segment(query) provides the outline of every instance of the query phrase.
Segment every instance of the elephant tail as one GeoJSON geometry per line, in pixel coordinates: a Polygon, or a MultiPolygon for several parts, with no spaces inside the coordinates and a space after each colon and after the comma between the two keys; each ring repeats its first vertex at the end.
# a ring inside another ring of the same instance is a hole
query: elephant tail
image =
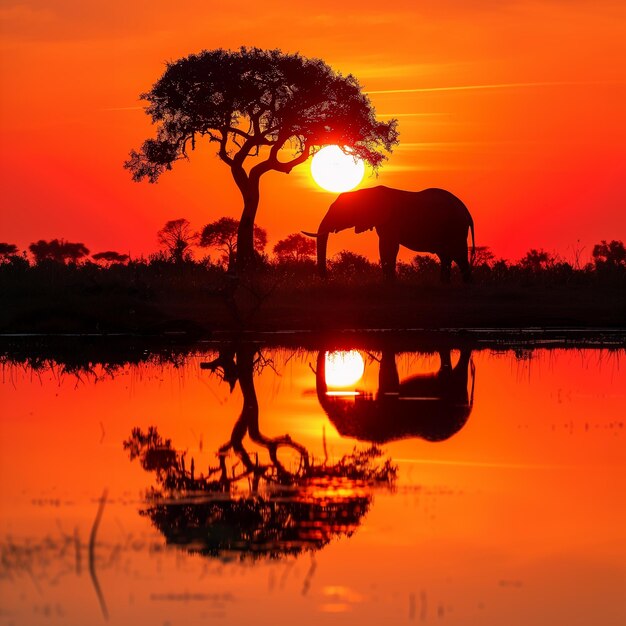
{"type": "Polygon", "coordinates": [[[469,218],[469,227],[471,231],[471,235],[472,243],[470,255],[470,261],[469,259],[470,266],[473,266],[474,261],[475,257],[475,245],[474,226],[474,222],[471,216],[469,218]]]}

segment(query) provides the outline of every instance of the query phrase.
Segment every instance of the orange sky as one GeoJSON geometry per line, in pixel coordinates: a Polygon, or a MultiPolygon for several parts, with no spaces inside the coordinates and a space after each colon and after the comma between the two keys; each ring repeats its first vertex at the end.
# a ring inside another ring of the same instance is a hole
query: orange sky
{"type": "MultiPolygon", "coordinates": [[[[242,202],[227,167],[208,149],[198,149],[189,163],[179,163],[155,185],[133,183],[122,165],[130,150],[153,133],[138,97],[163,73],[164,62],[204,49],[250,45],[321,57],[337,70],[358,76],[381,118],[398,117],[401,142],[376,179],[365,179],[364,185],[380,184],[414,190],[435,186],[447,188],[464,200],[475,218],[477,245],[490,245],[497,255],[517,259],[531,247],[543,247],[572,260],[575,246],[584,247],[583,258],[600,239],[626,239],[623,186],[626,175],[626,78],[625,4],[619,0],[512,2],[444,0],[427,7],[403,0],[387,3],[344,1],[242,3],[237,13],[231,2],[198,0],[174,3],[162,1],[5,0],[0,8],[0,172],[3,202],[0,214],[0,239],[24,247],[34,240],[58,237],[84,242],[93,252],[109,249],[140,255],[157,250],[156,232],[166,220],[185,217],[197,228],[224,215],[239,217],[242,202]]],[[[257,222],[269,230],[271,244],[295,231],[315,228],[335,195],[319,190],[310,179],[308,163],[288,176],[272,172],[264,178],[257,222]]],[[[329,253],[345,248],[376,256],[376,235],[347,233],[331,239],[329,253]]]]}

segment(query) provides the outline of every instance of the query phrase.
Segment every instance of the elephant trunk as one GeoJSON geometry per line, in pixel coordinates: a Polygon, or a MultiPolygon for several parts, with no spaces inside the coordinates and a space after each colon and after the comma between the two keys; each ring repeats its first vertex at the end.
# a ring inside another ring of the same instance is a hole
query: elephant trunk
{"type": "Polygon", "coordinates": [[[317,256],[318,272],[321,277],[326,277],[327,273],[327,262],[326,264],[327,248],[328,239],[329,235],[328,232],[319,232],[317,239],[317,256]]]}
{"type": "Polygon", "coordinates": [[[305,235],[317,239],[317,266],[319,275],[323,278],[325,278],[327,274],[326,260],[327,252],[327,247],[329,232],[327,231],[324,232],[320,230],[320,231],[316,233],[304,231],[300,231],[305,235]]]}
{"type": "Polygon", "coordinates": [[[317,237],[317,262],[318,272],[321,277],[326,277],[327,273],[327,247],[329,235],[332,232],[336,232],[342,228],[337,223],[336,215],[334,215],[331,206],[331,209],[323,218],[318,228],[317,237]]]}

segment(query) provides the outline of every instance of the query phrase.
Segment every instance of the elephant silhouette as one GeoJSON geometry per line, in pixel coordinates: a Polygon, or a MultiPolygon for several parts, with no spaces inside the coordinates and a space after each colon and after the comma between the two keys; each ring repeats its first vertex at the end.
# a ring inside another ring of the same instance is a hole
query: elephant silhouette
{"type": "Polygon", "coordinates": [[[439,351],[441,365],[437,372],[412,376],[402,381],[399,380],[394,350],[383,350],[380,363],[378,392],[374,395],[345,396],[329,394],[325,374],[326,352],[320,351],[317,358],[316,379],[316,389],[319,402],[341,436],[351,437],[364,442],[382,443],[412,437],[418,437],[432,442],[445,441],[463,428],[473,408],[475,369],[471,356],[471,350],[464,348],[456,365],[452,368],[450,351],[439,351]],[[468,381],[471,374],[471,387],[468,392],[468,381]]]}
{"type": "Polygon", "coordinates": [[[441,277],[443,282],[449,282],[452,261],[456,262],[462,273],[464,280],[471,280],[471,263],[468,259],[467,236],[470,229],[472,237],[472,260],[475,252],[473,219],[464,203],[450,192],[440,189],[432,188],[416,192],[400,190],[383,186],[378,186],[340,194],[322,220],[316,233],[302,231],[307,235],[317,238],[318,271],[322,276],[326,276],[326,260],[328,235],[353,227],[357,234],[374,228],[379,236],[379,248],[381,264],[385,278],[394,279],[397,257],[400,245],[419,252],[428,252],[438,256],[441,263],[441,277]]]}

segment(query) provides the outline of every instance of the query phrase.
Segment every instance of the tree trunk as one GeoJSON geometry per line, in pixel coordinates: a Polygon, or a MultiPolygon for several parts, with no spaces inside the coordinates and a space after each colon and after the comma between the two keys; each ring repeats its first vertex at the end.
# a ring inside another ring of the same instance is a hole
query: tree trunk
{"type": "Polygon", "coordinates": [[[256,259],[254,248],[254,225],[260,197],[259,188],[259,179],[246,179],[245,183],[236,179],[236,181],[242,193],[244,204],[243,210],[238,229],[236,266],[238,273],[244,272],[254,266],[256,259]]]}

